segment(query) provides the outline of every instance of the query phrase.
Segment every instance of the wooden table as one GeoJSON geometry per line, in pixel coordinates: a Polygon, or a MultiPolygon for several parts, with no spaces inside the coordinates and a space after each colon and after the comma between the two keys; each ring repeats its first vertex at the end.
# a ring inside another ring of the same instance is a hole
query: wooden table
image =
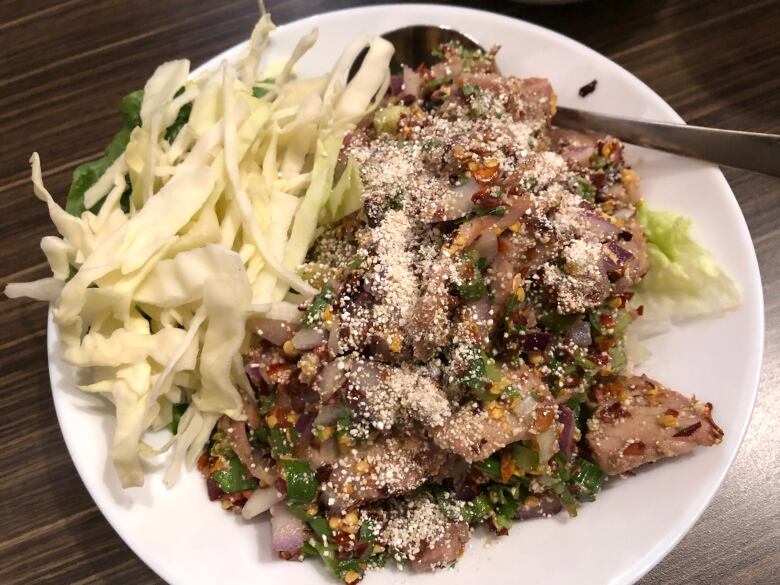
{"type": "MultiPolygon", "coordinates": [[[[73,166],[98,156],[118,125],[117,105],[122,95],[141,86],[159,62],[186,55],[196,64],[248,37],[257,14],[255,2],[215,0],[136,0],[116,3],[93,0],[2,0],[0,10],[0,282],[37,279],[48,274],[38,243],[42,236],[53,233],[45,208],[30,194],[28,157],[35,148],[41,153],[48,189],[64,199],[73,166]]],[[[580,40],[636,74],[668,101],[688,122],[729,128],[780,133],[780,1],[674,0],[603,0],[567,6],[541,7],[494,1],[468,3],[535,22],[580,40]]],[[[45,306],[37,302],[1,300],[0,314],[0,583],[154,583],[161,582],[122,542],[95,507],[74,469],[60,434],[50,395],[45,347],[45,306]]],[[[772,585],[780,581],[780,512],[777,434],[780,429],[780,319],[780,181],[729,169],[726,174],[748,221],[761,265],[766,302],[767,338],[762,387],[747,437],[727,478],[704,516],[673,552],[641,581],[644,585],[716,583],[772,585]]],[[[360,4],[354,1],[266,0],[278,24],[326,10],[360,4]]]]}

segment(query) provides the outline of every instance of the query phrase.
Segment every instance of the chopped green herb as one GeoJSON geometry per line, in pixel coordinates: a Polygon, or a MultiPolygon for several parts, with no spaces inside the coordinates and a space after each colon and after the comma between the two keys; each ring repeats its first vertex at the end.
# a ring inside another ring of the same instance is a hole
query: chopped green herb
{"type": "Polygon", "coordinates": [[[355,270],[359,268],[360,268],[364,259],[362,256],[358,255],[346,266],[350,269],[355,270]]]}
{"type": "Polygon", "coordinates": [[[535,450],[515,442],[512,446],[512,456],[519,470],[523,473],[528,473],[536,469],[539,464],[539,453],[535,450]]]}
{"type": "Polygon", "coordinates": [[[405,194],[402,188],[397,188],[388,198],[388,208],[394,210],[399,210],[403,209],[404,196],[405,194]]]}
{"type": "Polygon", "coordinates": [[[473,389],[479,389],[484,387],[488,382],[486,374],[486,357],[483,351],[476,345],[470,345],[462,351],[467,355],[468,359],[466,371],[459,376],[457,381],[462,386],[473,389]]]}
{"type": "Polygon", "coordinates": [[[477,467],[486,474],[498,477],[501,477],[500,464],[499,458],[495,456],[491,456],[477,463],[477,467]]]}
{"type": "Polygon", "coordinates": [[[478,96],[482,94],[482,90],[480,86],[469,84],[463,84],[461,88],[461,92],[464,96],[468,97],[473,96],[478,96]]]}
{"type": "Polygon", "coordinates": [[[591,159],[590,164],[590,168],[596,170],[600,170],[607,166],[609,160],[602,156],[598,155],[591,159]]]}
{"type": "Polygon", "coordinates": [[[619,346],[614,346],[607,351],[610,359],[610,368],[616,372],[621,372],[627,367],[627,357],[623,347],[619,346]]]}
{"type": "Polygon", "coordinates": [[[429,152],[441,146],[442,142],[437,139],[428,139],[423,142],[421,147],[424,152],[429,152]]]}
{"type": "MultiPolygon", "coordinates": [[[[263,87],[259,86],[253,86],[252,93],[255,98],[261,98],[267,94],[269,90],[263,87]]],[[[274,82],[274,78],[266,78],[260,81],[261,84],[270,84],[274,82]]]]}
{"type": "Polygon", "coordinates": [[[283,474],[287,487],[287,501],[294,503],[307,503],[312,501],[317,492],[318,484],[314,472],[308,462],[301,460],[290,459],[282,461],[283,474]]]}
{"type": "Polygon", "coordinates": [[[587,201],[594,202],[595,200],[596,189],[591,182],[583,179],[578,178],[576,182],[576,186],[577,194],[587,201]]]}
{"type": "Polygon", "coordinates": [[[294,447],[297,443],[298,439],[298,435],[295,429],[290,428],[286,429],[275,427],[268,430],[268,442],[271,448],[274,457],[278,458],[282,456],[286,456],[291,455],[294,447]]]}
{"type": "Polygon", "coordinates": [[[171,433],[175,435],[178,431],[178,427],[181,417],[189,406],[189,403],[185,402],[183,403],[177,403],[172,405],[172,417],[171,421],[168,426],[171,433]]]}
{"type": "Polygon", "coordinates": [[[490,515],[493,510],[489,500],[485,495],[481,494],[465,504],[462,509],[462,516],[464,521],[470,524],[476,523],[481,521],[485,518],[490,515]]]}
{"type": "Polygon", "coordinates": [[[503,217],[507,213],[508,209],[506,206],[500,205],[491,209],[487,209],[475,208],[473,212],[473,216],[489,216],[487,215],[503,217]]]}
{"type": "Polygon", "coordinates": [[[228,450],[223,456],[228,462],[227,467],[214,472],[211,477],[222,491],[226,493],[233,493],[256,488],[258,484],[257,480],[252,477],[247,475],[244,466],[232,450],[228,450]]]}
{"type": "Polygon", "coordinates": [[[323,321],[323,313],[325,309],[331,305],[334,296],[332,287],[328,284],[325,284],[318,295],[313,300],[311,305],[304,314],[301,320],[301,325],[306,328],[320,326],[323,321]]]}
{"type": "Polygon", "coordinates": [[[582,458],[577,458],[574,467],[571,480],[576,490],[577,497],[580,501],[587,502],[595,500],[595,496],[600,490],[607,475],[595,464],[582,458]]]}

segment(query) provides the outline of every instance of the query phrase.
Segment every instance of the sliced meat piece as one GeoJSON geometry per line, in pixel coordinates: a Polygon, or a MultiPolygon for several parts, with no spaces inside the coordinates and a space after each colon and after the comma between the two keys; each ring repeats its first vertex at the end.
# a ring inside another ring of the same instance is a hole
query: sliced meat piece
{"type": "Polygon", "coordinates": [[[507,212],[502,216],[482,216],[473,218],[459,227],[448,250],[451,254],[470,247],[485,230],[493,229],[499,234],[522,219],[532,204],[531,198],[527,195],[522,195],[509,198],[507,202],[507,212]]]}
{"type": "Polygon", "coordinates": [[[519,394],[510,409],[487,411],[474,402],[460,407],[441,427],[429,429],[429,434],[437,445],[446,451],[462,456],[465,460],[471,462],[483,460],[493,453],[511,443],[531,438],[555,425],[557,406],[548,389],[535,372],[529,368],[507,372],[507,384],[516,387],[519,394]]]}
{"type": "Polygon", "coordinates": [[[406,426],[416,421],[432,426],[440,426],[451,413],[450,406],[439,385],[425,368],[416,367],[407,363],[399,367],[386,366],[371,360],[358,360],[348,375],[345,396],[350,408],[368,424],[381,431],[386,432],[397,426],[406,426]]]}
{"type": "Polygon", "coordinates": [[[642,227],[634,217],[625,222],[624,229],[630,236],[629,240],[623,239],[619,245],[633,256],[625,264],[624,275],[629,285],[636,284],[645,274],[649,268],[649,262],[646,241],[642,227]]]}
{"type": "Polygon", "coordinates": [[[601,243],[574,239],[562,251],[563,266],[548,265],[544,268],[543,281],[551,297],[555,300],[558,313],[564,315],[584,312],[588,309],[600,306],[610,293],[610,282],[604,260],[605,251],[601,243]]]}
{"type": "Polygon", "coordinates": [[[420,486],[430,477],[436,474],[446,459],[446,455],[426,438],[412,435],[379,437],[371,444],[359,446],[351,450],[349,454],[342,455],[334,465],[329,480],[323,487],[324,491],[323,500],[333,511],[341,511],[356,505],[406,493],[420,486]]]}
{"type": "Polygon", "coordinates": [[[367,289],[360,274],[354,271],[343,285],[334,304],[335,322],[328,344],[329,350],[335,355],[341,355],[354,351],[360,351],[365,347],[368,341],[369,330],[372,322],[372,307],[375,301],[367,289]]]}
{"type": "Polygon", "coordinates": [[[499,240],[499,251],[493,263],[486,273],[494,294],[494,310],[497,311],[504,306],[511,292],[515,276],[519,274],[524,277],[534,273],[544,264],[556,255],[560,247],[560,243],[555,234],[548,233],[542,242],[534,236],[540,233],[536,228],[527,228],[527,223],[523,223],[517,232],[511,231],[505,232],[499,240]]]}
{"type": "Polygon", "coordinates": [[[502,102],[507,111],[517,120],[528,122],[540,122],[548,127],[554,112],[555,97],[549,80],[542,78],[520,78],[487,73],[465,73],[459,77],[460,84],[477,86],[496,95],[502,102]]]}
{"type": "Polygon", "coordinates": [[[603,471],[611,475],[620,474],[646,463],[686,453],[701,445],[708,446],[720,443],[724,433],[714,422],[711,416],[712,405],[688,398],[644,376],[619,376],[597,386],[594,393],[599,405],[588,422],[587,440],[596,461],[603,471]]]}
{"type": "Polygon", "coordinates": [[[412,560],[411,565],[415,571],[428,571],[445,567],[462,556],[470,536],[469,526],[464,522],[454,522],[446,525],[443,536],[432,545],[425,542],[416,557],[412,560]]]}
{"type": "Polygon", "coordinates": [[[550,134],[552,144],[552,148],[562,156],[571,166],[578,167],[587,167],[591,159],[596,152],[598,137],[597,135],[555,127],[552,127],[550,134]]]}
{"type": "Polygon", "coordinates": [[[449,293],[449,285],[453,269],[451,254],[440,253],[430,270],[414,308],[412,316],[407,326],[407,332],[412,340],[414,357],[419,360],[429,360],[447,341],[450,330],[450,323],[449,314],[453,299],[449,293]]]}

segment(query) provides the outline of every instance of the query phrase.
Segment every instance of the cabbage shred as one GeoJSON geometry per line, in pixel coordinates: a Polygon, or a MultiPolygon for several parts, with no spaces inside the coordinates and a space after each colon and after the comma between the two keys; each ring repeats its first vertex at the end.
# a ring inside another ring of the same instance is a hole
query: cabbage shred
{"type": "Polygon", "coordinates": [[[117,418],[112,451],[113,465],[124,487],[143,485],[142,456],[150,457],[173,448],[165,483],[174,484],[183,465],[192,468],[220,415],[244,419],[240,389],[249,385],[236,359],[246,340],[246,319],[254,313],[295,315],[300,293],[308,297],[319,292],[296,273],[321,225],[338,220],[361,206],[362,186],[353,162],[334,185],[335,166],[344,136],[376,103],[389,85],[390,44],[379,38],[361,38],[348,48],[329,74],[314,79],[297,79],[293,65],[317,41],[316,29],[302,39],[286,62],[275,68],[263,61],[275,27],[266,13],[255,27],[244,60],[192,77],[188,60],[163,63],[143,87],[122,99],[123,125],[100,159],[77,167],[63,210],[44,187],[38,153],[31,155],[34,192],[45,204],[61,237],[46,236],[41,243],[54,276],[34,282],[7,285],[8,297],[25,296],[50,301],[68,363],[84,369],[82,390],[103,396],[114,404],[117,418]],[[342,83],[353,55],[366,46],[370,49],[358,75],[346,86],[342,83]],[[160,448],[150,446],[150,432],[173,427],[177,434],[160,448]]]}

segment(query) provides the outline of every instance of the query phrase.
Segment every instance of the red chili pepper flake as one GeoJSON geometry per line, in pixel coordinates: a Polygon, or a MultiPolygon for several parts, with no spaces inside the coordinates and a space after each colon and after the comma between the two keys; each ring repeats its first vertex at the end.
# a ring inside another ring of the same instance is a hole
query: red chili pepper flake
{"type": "Polygon", "coordinates": [[[640,306],[636,308],[636,313],[640,316],[642,316],[644,312],[644,307],[645,306],[641,305],[640,306]]]}
{"type": "Polygon", "coordinates": [[[697,430],[701,427],[701,422],[697,422],[679,431],[672,436],[676,438],[679,437],[687,437],[693,434],[697,430]]]}
{"type": "Polygon", "coordinates": [[[636,441],[627,446],[623,451],[623,456],[640,456],[644,454],[646,446],[642,441],[636,441]]]}
{"type": "Polygon", "coordinates": [[[579,96],[583,98],[594,92],[597,86],[597,79],[595,79],[590,82],[582,86],[579,90],[579,96]]]}
{"type": "Polygon", "coordinates": [[[615,319],[613,315],[609,314],[600,314],[600,320],[601,324],[608,328],[614,327],[615,323],[615,319]]]}
{"type": "Polygon", "coordinates": [[[208,497],[210,501],[215,501],[220,499],[225,494],[219,487],[217,483],[213,479],[209,477],[206,481],[208,497]]]}
{"type": "Polygon", "coordinates": [[[608,424],[613,424],[623,418],[629,418],[632,416],[630,412],[623,407],[619,402],[616,402],[600,411],[599,417],[602,421],[608,424]]]}
{"type": "Polygon", "coordinates": [[[484,210],[489,211],[494,209],[502,203],[501,199],[497,196],[488,188],[483,188],[473,194],[471,198],[472,203],[478,208],[484,210]]]}
{"type": "Polygon", "coordinates": [[[197,469],[205,476],[209,476],[210,461],[210,457],[209,453],[204,452],[200,456],[197,462],[197,469]]]}

